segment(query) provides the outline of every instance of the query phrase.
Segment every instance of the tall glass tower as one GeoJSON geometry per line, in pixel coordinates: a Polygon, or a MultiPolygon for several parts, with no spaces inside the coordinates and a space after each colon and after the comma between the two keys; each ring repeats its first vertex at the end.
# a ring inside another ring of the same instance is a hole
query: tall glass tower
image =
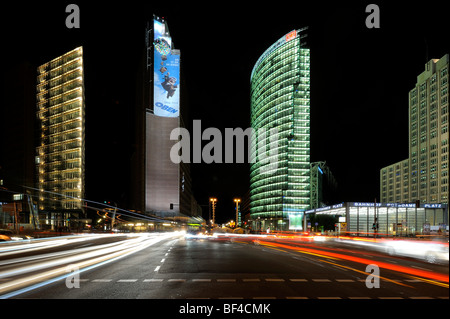
{"type": "Polygon", "coordinates": [[[251,76],[251,125],[257,136],[257,146],[253,151],[253,160],[250,169],[250,198],[251,206],[250,210],[253,230],[303,230],[303,212],[309,208],[310,204],[310,51],[304,41],[306,28],[290,31],[267,49],[258,60],[253,69],[251,76]],[[261,130],[267,130],[265,135],[260,134],[261,130]]]}
{"type": "Polygon", "coordinates": [[[45,223],[52,227],[68,226],[67,219],[73,216],[78,217],[83,210],[83,202],[85,186],[85,114],[84,91],[83,48],[79,47],[38,67],[37,86],[37,115],[40,125],[40,143],[36,150],[37,180],[37,187],[39,191],[39,211],[46,214],[45,223]]]}

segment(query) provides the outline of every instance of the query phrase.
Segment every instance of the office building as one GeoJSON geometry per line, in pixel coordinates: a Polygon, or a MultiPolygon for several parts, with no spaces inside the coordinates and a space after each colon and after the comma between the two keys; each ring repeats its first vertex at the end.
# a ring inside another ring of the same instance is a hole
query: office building
{"type": "Polygon", "coordinates": [[[139,104],[136,115],[136,149],[132,159],[133,191],[131,208],[146,214],[182,222],[190,221],[190,223],[201,222],[201,210],[192,193],[190,168],[188,163],[173,163],[170,157],[170,150],[179,141],[170,139],[171,130],[184,126],[184,121],[182,115],[180,97],[181,88],[180,69],[181,65],[180,50],[175,49],[170,34],[167,22],[163,19],[155,16],[151,24],[147,27],[146,34],[145,56],[143,69],[139,104]]]}
{"type": "Polygon", "coordinates": [[[79,47],[38,67],[37,86],[37,113],[40,129],[40,141],[36,151],[37,180],[38,196],[38,206],[40,213],[45,213],[45,220],[41,222],[52,228],[69,226],[67,220],[73,217],[78,217],[83,210],[83,200],[85,192],[85,110],[84,87],[83,58],[83,48],[79,47]]]}
{"type": "Polygon", "coordinates": [[[328,165],[323,161],[311,163],[311,203],[310,208],[312,209],[327,206],[337,201],[337,183],[328,165]]]}
{"type": "Polygon", "coordinates": [[[253,162],[250,167],[250,211],[253,230],[276,230],[301,229],[304,211],[310,207],[310,51],[305,42],[305,29],[293,30],[279,39],[262,54],[256,63],[251,74],[251,125],[257,136],[257,146],[253,151],[253,162]],[[266,134],[261,134],[262,130],[266,130],[266,134]]]}
{"type": "Polygon", "coordinates": [[[382,203],[387,201],[403,203],[419,201],[423,203],[448,203],[449,184],[448,179],[449,151],[448,114],[449,102],[448,83],[449,55],[445,54],[442,58],[428,61],[425,65],[425,70],[418,75],[416,85],[409,93],[409,158],[381,169],[380,174],[380,193],[382,203]]]}

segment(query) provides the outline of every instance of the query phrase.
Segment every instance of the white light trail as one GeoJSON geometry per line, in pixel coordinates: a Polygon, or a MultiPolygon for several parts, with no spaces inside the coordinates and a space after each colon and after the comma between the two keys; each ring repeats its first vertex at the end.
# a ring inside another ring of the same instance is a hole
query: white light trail
{"type": "MultiPolygon", "coordinates": [[[[17,295],[37,288],[64,278],[70,275],[66,269],[69,264],[77,268],[82,272],[105,264],[147,248],[163,240],[180,235],[177,232],[173,233],[143,234],[134,234],[123,240],[123,241],[80,248],[39,255],[34,255],[30,257],[22,257],[0,261],[0,267],[5,269],[0,272],[0,278],[10,279],[0,284],[0,299],[10,298],[17,295]],[[24,266],[16,267],[10,266],[18,263],[24,266]]],[[[37,247],[27,247],[33,251],[37,247]]],[[[56,242],[62,244],[59,239],[55,239],[56,242]]]]}

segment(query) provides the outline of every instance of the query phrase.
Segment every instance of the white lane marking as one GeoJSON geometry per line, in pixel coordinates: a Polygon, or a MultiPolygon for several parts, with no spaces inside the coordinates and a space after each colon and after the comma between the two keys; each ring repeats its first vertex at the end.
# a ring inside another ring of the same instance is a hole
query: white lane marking
{"type": "Polygon", "coordinates": [[[165,258],[164,257],[161,261],[161,263],[164,263],[165,262],[165,258]]]}
{"type": "Polygon", "coordinates": [[[121,279],[116,282],[135,282],[139,279],[121,279]]]}
{"type": "Polygon", "coordinates": [[[261,280],[257,278],[251,278],[249,279],[241,279],[245,282],[258,282],[261,280]]]}
{"type": "Polygon", "coordinates": [[[307,297],[286,297],[286,299],[310,299],[307,297]]]}
{"type": "Polygon", "coordinates": [[[370,297],[347,297],[350,299],[373,299],[370,297]]]}
{"type": "Polygon", "coordinates": [[[309,280],[305,279],[289,279],[290,281],[295,282],[306,282],[309,280]]]}
{"type": "Polygon", "coordinates": [[[156,272],[159,271],[160,267],[161,266],[157,266],[154,271],[156,272]]]}
{"type": "Polygon", "coordinates": [[[338,282],[354,282],[354,280],[352,279],[334,279],[338,282]]]}
{"type": "Polygon", "coordinates": [[[144,279],[143,282],[161,282],[165,279],[157,279],[151,278],[153,279],[144,279]]]}
{"type": "Polygon", "coordinates": [[[340,297],[316,297],[319,299],[343,299],[340,297]]]}
{"type": "Polygon", "coordinates": [[[378,297],[378,299],[405,299],[402,297],[378,297]]]}
{"type": "Polygon", "coordinates": [[[332,282],[328,279],[311,279],[315,282],[332,282]]]}
{"type": "Polygon", "coordinates": [[[166,258],[168,255],[168,253],[166,253],[165,256],[166,258]]]}
{"type": "Polygon", "coordinates": [[[268,278],[266,279],[265,280],[265,281],[270,282],[283,282],[285,281],[284,279],[272,278],[274,279],[270,278],[270,279],[268,278]]]}
{"type": "Polygon", "coordinates": [[[435,299],[432,297],[425,296],[422,296],[418,297],[408,297],[411,299],[435,299]]]}
{"type": "Polygon", "coordinates": [[[217,282],[236,282],[236,279],[217,279],[217,282]]]}
{"type": "Polygon", "coordinates": [[[276,299],[276,297],[254,297],[251,299],[276,299]]]}
{"type": "Polygon", "coordinates": [[[168,279],[169,282],[184,282],[187,280],[185,279],[168,279]]]}
{"type": "Polygon", "coordinates": [[[211,279],[192,279],[193,282],[211,282],[211,279]]]}
{"type": "Polygon", "coordinates": [[[95,279],[90,282],[110,282],[113,280],[111,279],[95,279]]]}

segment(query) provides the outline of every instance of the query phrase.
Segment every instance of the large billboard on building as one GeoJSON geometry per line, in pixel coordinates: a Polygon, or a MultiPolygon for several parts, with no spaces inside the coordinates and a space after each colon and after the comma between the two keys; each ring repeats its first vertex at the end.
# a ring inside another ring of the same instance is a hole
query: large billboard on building
{"type": "Polygon", "coordinates": [[[180,50],[172,50],[172,41],[164,23],[154,19],[154,40],[153,44],[154,50],[154,79],[153,84],[154,88],[153,101],[154,114],[158,116],[169,117],[179,117],[180,86],[180,50]]]}

